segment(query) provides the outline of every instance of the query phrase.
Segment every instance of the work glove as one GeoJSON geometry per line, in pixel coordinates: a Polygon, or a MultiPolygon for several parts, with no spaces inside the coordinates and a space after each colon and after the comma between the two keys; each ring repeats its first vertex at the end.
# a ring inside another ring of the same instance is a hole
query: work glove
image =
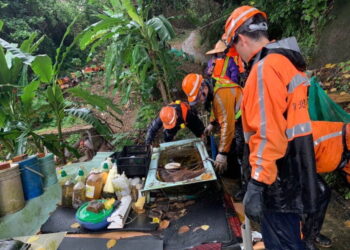
{"type": "Polygon", "coordinates": [[[209,136],[211,133],[214,127],[212,124],[210,124],[205,128],[204,133],[204,135],[209,136]]]}
{"type": "Polygon", "coordinates": [[[250,219],[260,224],[261,223],[263,208],[263,192],[266,186],[266,184],[257,181],[253,179],[251,179],[248,184],[246,193],[244,197],[243,202],[244,207],[246,216],[250,219]]]}
{"type": "Polygon", "coordinates": [[[227,168],[227,156],[220,153],[218,154],[217,154],[214,164],[215,168],[219,174],[222,174],[227,168]]]}

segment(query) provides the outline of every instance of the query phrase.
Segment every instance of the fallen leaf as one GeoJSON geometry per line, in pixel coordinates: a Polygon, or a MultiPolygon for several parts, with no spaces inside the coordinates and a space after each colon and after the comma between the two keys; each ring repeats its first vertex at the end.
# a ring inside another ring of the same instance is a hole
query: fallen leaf
{"type": "Polygon", "coordinates": [[[195,232],[200,229],[205,230],[203,231],[207,231],[209,229],[209,225],[201,225],[203,226],[199,226],[193,229],[193,232],[195,232]]]}
{"type": "Polygon", "coordinates": [[[188,232],[190,229],[188,226],[183,226],[179,228],[178,233],[181,234],[188,232]]]}
{"type": "Polygon", "coordinates": [[[108,242],[106,244],[107,249],[111,249],[112,248],[116,245],[117,241],[115,239],[112,239],[108,240],[108,242]]]}
{"type": "Polygon", "coordinates": [[[341,96],[348,94],[344,91],[343,90],[340,94],[340,96],[341,96]]]}
{"type": "Polygon", "coordinates": [[[345,227],[346,227],[350,228],[350,220],[348,220],[344,222],[345,227]]]}
{"type": "Polygon", "coordinates": [[[160,219],[157,217],[153,217],[152,219],[152,223],[160,223],[160,219]]]}
{"type": "Polygon", "coordinates": [[[179,209],[181,209],[185,207],[185,204],[180,202],[175,202],[175,203],[171,205],[173,207],[179,209]]]}
{"type": "Polygon", "coordinates": [[[70,227],[74,229],[80,228],[80,224],[76,222],[76,223],[71,224],[71,226],[70,227]]]}
{"type": "Polygon", "coordinates": [[[332,88],[331,90],[330,88],[330,92],[336,92],[338,90],[336,88],[332,88]]]}
{"type": "Polygon", "coordinates": [[[350,74],[344,74],[343,77],[347,79],[350,78],[350,74]]]}
{"type": "Polygon", "coordinates": [[[186,201],[184,205],[187,206],[189,206],[195,204],[195,201],[193,200],[188,200],[190,201],[186,201]]]}
{"type": "Polygon", "coordinates": [[[327,87],[331,86],[331,83],[329,82],[325,82],[323,85],[327,87]]]}
{"type": "Polygon", "coordinates": [[[202,173],[201,180],[208,180],[212,178],[212,174],[210,173],[204,173],[203,175],[202,173]]]}
{"type": "Polygon", "coordinates": [[[329,69],[336,67],[335,66],[337,65],[335,64],[327,64],[323,67],[329,69]]]}
{"type": "Polygon", "coordinates": [[[32,243],[36,241],[40,238],[38,235],[33,235],[35,236],[31,236],[27,241],[28,244],[32,243]]]}
{"type": "Polygon", "coordinates": [[[162,220],[159,225],[159,229],[158,227],[159,230],[163,230],[167,228],[168,228],[168,227],[170,223],[170,221],[168,220],[162,220]]]}
{"type": "Polygon", "coordinates": [[[182,217],[185,215],[186,215],[187,211],[186,209],[182,209],[180,212],[179,216],[182,217]]]}

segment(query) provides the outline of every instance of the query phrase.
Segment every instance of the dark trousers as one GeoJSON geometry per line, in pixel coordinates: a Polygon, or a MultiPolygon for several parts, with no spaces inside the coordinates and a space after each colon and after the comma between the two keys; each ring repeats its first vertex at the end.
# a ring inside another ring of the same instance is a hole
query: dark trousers
{"type": "Polygon", "coordinates": [[[317,204],[318,209],[315,213],[306,215],[303,226],[303,232],[304,238],[306,241],[311,240],[309,241],[314,241],[315,237],[320,234],[327,209],[331,196],[331,191],[327,184],[325,182],[320,175],[317,175],[318,201],[317,199],[318,204],[318,206],[317,204]]]}
{"type": "Polygon", "coordinates": [[[300,221],[300,217],[298,214],[290,213],[264,212],[261,227],[263,239],[265,245],[265,249],[270,250],[304,250],[305,248],[304,242],[301,240],[300,221]]]}
{"type": "Polygon", "coordinates": [[[242,124],[241,119],[240,120],[236,121],[235,130],[235,136],[232,142],[230,150],[227,156],[228,169],[226,175],[235,179],[241,179],[242,177],[242,162],[244,147],[244,140],[242,124]]]}

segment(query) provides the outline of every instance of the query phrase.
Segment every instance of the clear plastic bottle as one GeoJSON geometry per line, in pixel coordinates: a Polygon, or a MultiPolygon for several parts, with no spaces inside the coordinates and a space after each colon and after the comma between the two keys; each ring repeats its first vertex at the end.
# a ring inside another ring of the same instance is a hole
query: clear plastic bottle
{"type": "Polygon", "coordinates": [[[86,184],[86,193],[85,193],[87,201],[88,200],[93,200],[98,199],[102,196],[101,195],[103,184],[103,180],[101,174],[98,170],[95,169],[90,172],[90,174],[87,179],[86,184]]]}
{"type": "Polygon", "coordinates": [[[76,183],[74,186],[73,191],[72,204],[73,208],[78,209],[85,201],[85,192],[86,194],[85,181],[84,172],[81,168],[78,173],[78,175],[76,179],[76,183]]]}
{"type": "Polygon", "coordinates": [[[117,177],[112,181],[116,195],[119,201],[123,197],[131,194],[131,192],[128,179],[125,174],[124,171],[122,175],[117,175],[117,177]]]}
{"type": "Polygon", "coordinates": [[[61,176],[60,183],[62,188],[61,205],[64,207],[72,207],[72,200],[74,184],[71,180],[71,179],[63,169],[61,172],[61,176]]]}

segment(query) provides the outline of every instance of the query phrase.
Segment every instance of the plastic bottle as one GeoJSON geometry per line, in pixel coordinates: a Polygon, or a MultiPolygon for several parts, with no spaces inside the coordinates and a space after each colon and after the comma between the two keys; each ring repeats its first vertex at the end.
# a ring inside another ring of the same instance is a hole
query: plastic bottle
{"type": "Polygon", "coordinates": [[[101,163],[101,169],[103,169],[105,163],[106,165],[107,163],[109,171],[111,169],[113,165],[112,158],[108,157],[107,156],[106,160],[101,163]]]}
{"type": "Polygon", "coordinates": [[[84,172],[81,168],[78,173],[78,175],[76,179],[76,183],[74,186],[73,191],[72,204],[73,208],[78,209],[85,201],[85,195],[86,191],[85,186],[85,181],[84,172]]]}
{"type": "Polygon", "coordinates": [[[115,196],[114,190],[113,181],[117,176],[118,175],[117,168],[116,164],[113,164],[113,166],[109,172],[108,175],[106,182],[103,188],[103,192],[102,194],[103,198],[114,198],[115,196]]]}
{"type": "Polygon", "coordinates": [[[83,167],[79,167],[77,175],[74,182],[77,183],[80,181],[84,182],[84,184],[86,180],[85,169],[84,171],[83,167]]]}
{"type": "Polygon", "coordinates": [[[87,179],[86,184],[86,199],[89,200],[99,199],[101,196],[102,188],[103,184],[103,180],[101,174],[98,170],[95,169],[90,172],[90,174],[87,179]]]}
{"type": "Polygon", "coordinates": [[[118,199],[119,201],[124,196],[130,195],[131,192],[128,179],[127,178],[125,175],[124,171],[122,175],[118,175],[113,181],[113,183],[114,189],[118,199]]]}
{"type": "Polygon", "coordinates": [[[65,170],[60,170],[59,173],[60,173],[59,182],[59,183],[62,187],[69,178],[70,178],[67,174],[65,170]]]}
{"type": "Polygon", "coordinates": [[[61,172],[61,176],[60,183],[62,188],[61,205],[64,207],[72,207],[72,200],[74,184],[71,180],[71,179],[63,169],[61,172]]]}
{"type": "Polygon", "coordinates": [[[108,163],[105,162],[102,167],[101,172],[102,177],[103,181],[103,185],[105,185],[105,183],[106,183],[109,171],[109,167],[108,163]]]}

